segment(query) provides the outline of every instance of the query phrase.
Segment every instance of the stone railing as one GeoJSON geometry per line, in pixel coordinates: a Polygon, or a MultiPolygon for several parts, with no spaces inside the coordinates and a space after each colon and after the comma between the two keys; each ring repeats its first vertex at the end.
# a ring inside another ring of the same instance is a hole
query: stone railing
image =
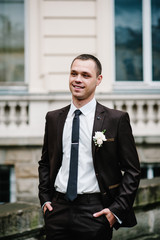
{"type": "MultiPolygon", "coordinates": [[[[47,111],[56,109],[64,106],[70,103],[70,94],[56,94],[54,95],[37,95],[15,96],[0,96],[0,127],[1,137],[14,137],[18,136],[29,137],[42,137],[44,132],[45,116],[47,111]]],[[[114,94],[102,95],[97,95],[97,100],[106,106],[120,110],[126,111],[129,113],[134,135],[137,137],[160,136],[160,95],[122,95],[114,94]]]]}
{"type": "Polygon", "coordinates": [[[141,99],[137,99],[135,100],[118,100],[114,101],[114,108],[116,109],[123,110],[129,112],[130,117],[132,122],[136,124],[138,124],[141,122],[142,124],[155,123],[155,124],[159,122],[160,120],[160,100],[155,99],[153,100],[149,99],[139,100],[141,99]]]}
{"type": "Polygon", "coordinates": [[[29,123],[29,119],[28,115],[29,109],[29,102],[27,101],[2,101],[1,99],[0,104],[0,124],[3,125],[28,125],[29,123]]]}
{"type": "Polygon", "coordinates": [[[156,136],[160,135],[160,95],[111,95],[106,98],[105,96],[100,96],[99,99],[103,104],[107,106],[108,101],[110,100],[110,107],[116,109],[124,111],[127,111],[129,114],[131,123],[133,130],[134,135],[138,137],[143,136],[156,136]]]}

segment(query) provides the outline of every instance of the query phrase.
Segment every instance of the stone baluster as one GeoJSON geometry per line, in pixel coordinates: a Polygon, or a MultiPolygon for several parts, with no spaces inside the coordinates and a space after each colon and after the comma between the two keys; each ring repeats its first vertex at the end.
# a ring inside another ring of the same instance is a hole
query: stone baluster
{"type": "Polygon", "coordinates": [[[0,125],[2,122],[2,117],[1,119],[2,115],[2,107],[0,102],[0,125]]]}
{"type": "Polygon", "coordinates": [[[122,110],[123,102],[124,101],[121,101],[117,100],[116,102],[115,100],[116,109],[118,110],[122,110]]]}
{"type": "Polygon", "coordinates": [[[160,125],[160,101],[157,101],[158,108],[157,117],[157,121],[160,125]]]}
{"type": "Polygon", "coordinates": [[[20,115],[20,122],[21,124],[25,124],[26,125],[28,120],[27,111],[27,104],[28,106],[27,102],[20,102],[20,106],[21,110],[20,115]]]}
{"type": "Polygon", "coordinates": [[[137,123],[140,124],[144,124],[144,112],[143,108],[144,104],[144,101],[138,100],[136,101],[137,109],[137,123]]]}
{"type": "Polygon", "coordinates": [[[16,112],[16,108],[17,104],[16,102],[9,102],[10,111],[9,114],[9,124],[12,125],[12,124],[15,125],[17,120],[16,112]]]}
{"type": "Polygon", "coordinates": [[[0,115],[0,124],[5,124],[6,122],[6,118],[5,109],[6,103],[5,102],[1,102],[0,105],[1,110],[0,115]]]}
{"type": "Polygon", "coordinates": [[[126,101],[127,110],[126,108],[126,110],[129,114],[129,115],[131,122],[134,122],[135,118],[135,115],[133,111],[133,103],[134,105],[133,101],[129,100],[130,101],[126,101]]]}
{"type": "Polygon", "coordinates": [[[154,106],[155,102],[151,100],[149,101],[147,101],[148,110],[147,113],[147,117],[148,123],[154,123],[156,120],[156,115],[154,110],[154,106]]]}

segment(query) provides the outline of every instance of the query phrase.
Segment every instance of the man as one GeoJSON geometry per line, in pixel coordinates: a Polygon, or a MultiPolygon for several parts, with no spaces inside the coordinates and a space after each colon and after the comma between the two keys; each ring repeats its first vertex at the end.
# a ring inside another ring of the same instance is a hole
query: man
{"type": "Polygon", "coordinates": [[[139,182],[140,176],[140,167],[128,115],[127,113],[121,111],[110,109],[96,102],[94,95],[96,88],[102,81],[101,68],[101,64],[97,58],[91,55],[84,54],[75,58],[72,63],[70,72],[69,83],[70,90],[72,94],[72,104],[61,109],[49,112],[46,117],[46,126],[41,160],[39,162],[39,195],[44,214],[47,240],[61,239],[68,240],[74,239],[79,240],[108,240],[112,238],[112,231],[113,227],[117,229],[122,226],[131,227],[136,224],[136,219],[132,208],[139,182]]]}

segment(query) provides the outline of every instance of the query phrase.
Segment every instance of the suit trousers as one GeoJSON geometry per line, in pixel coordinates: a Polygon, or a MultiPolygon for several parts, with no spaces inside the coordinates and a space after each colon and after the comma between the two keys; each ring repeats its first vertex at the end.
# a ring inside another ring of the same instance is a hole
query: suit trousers
{"type": "Polygon", "coordinates": [[[105,215],[103,215],[97,218],[93,217],[93,213],[100,211],[104,208],[102,202],[100,193],[86,194],[78,195],[74,201],[70,202],[65,199],[65,194],[59,193],[60,192],[55,192],[52,202],[53,211],[46,210],[44,217],[45,223],[46,236],[46,240],[88,240],[110,240],[112,237],[112,230],[113,230],[110,226],[108,221],[105,215]]]}

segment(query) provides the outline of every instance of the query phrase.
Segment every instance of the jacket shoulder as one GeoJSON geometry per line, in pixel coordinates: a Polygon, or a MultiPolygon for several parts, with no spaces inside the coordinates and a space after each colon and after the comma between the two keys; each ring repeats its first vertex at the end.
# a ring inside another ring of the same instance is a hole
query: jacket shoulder
{"type": "Polygon", "coordinates": [[[129,115],[128,114],[127,112],[115,109],[109,108],[99,103],[97,103],[97,109],[101,109],[102,112],[106,112],[105,113],[110,115],[111,116],[118,118],[120,118],[125,115],[129,115]]]}
{"type": "Polygon", "coordinates": [[[54,117],[59,116],[60,113],[67,112],[69,111],[70,105],[68,105],[62,108],[47,112],[46,117],[46,119],[54,117]]]}

